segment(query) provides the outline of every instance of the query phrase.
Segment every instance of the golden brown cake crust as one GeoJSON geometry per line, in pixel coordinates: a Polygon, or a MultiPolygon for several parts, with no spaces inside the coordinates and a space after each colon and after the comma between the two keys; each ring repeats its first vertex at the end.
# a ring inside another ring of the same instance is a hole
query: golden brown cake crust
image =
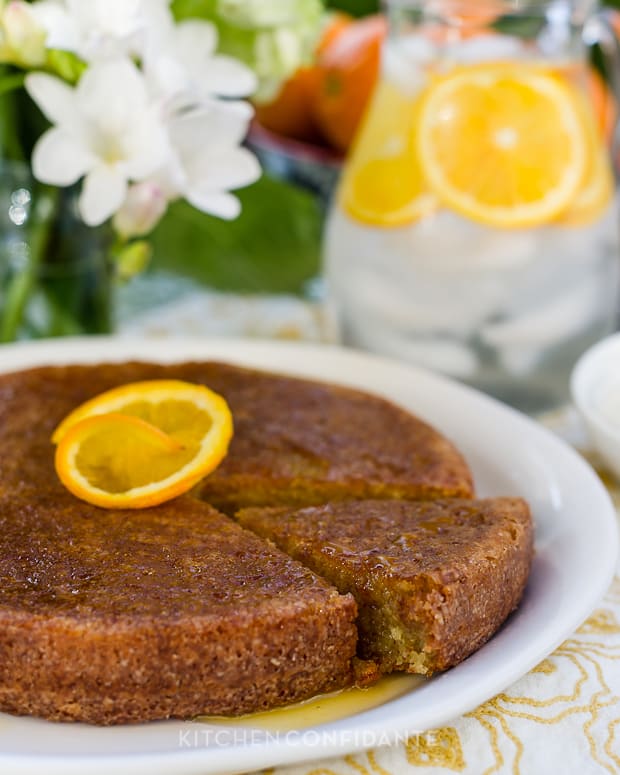
{"type": "Polygon", "coordinates": [[[205,714],[242,714],[285,704],[352,683],[356,639],[355,602],[267,543],[195,499],[181,498],[160,507],[139,511],[105,511],[78,501],[68,494],[55,493],[24,499],[0,498],[0,710],[57,719],[109,724],[205,714]]]}
{"type": "Polygon", "coordinates": [[[372,501],[330,504],[294,511],[284,508],[242,510],[236,515],[239,522],[332,582],[340,591],[353,593],[359,607],[360,657],[377,661],[385,672],[396,669],[429,674],[456,665],[483,644],[494,633],[519,602],[524,591],[532,559],[533,531],[529,507],[522,499],[498,498],[482,500],[439,500],[431,502],[372,501]]]}
{"type": "Polygon", "coordinates": [[[79,403],[111,387],[138,380],[176,378],[207,385],[227,398],[234,416],[235,434],[227,458],[200,486],[201,497],[228,514],[245,505],[305,505],[332,500],[378,498],[470,497],[473,493],[472,476],[462,456],[447,439],[419,419],[383,399],[351,389],[210,362],[169,365],[130,363],[87,366],[46,367],[0,376],[0,445],[7,452],[0,461],[0,490],[56,486],[52,457],[49,453],[49,437],[56,424],[79,403]]]}

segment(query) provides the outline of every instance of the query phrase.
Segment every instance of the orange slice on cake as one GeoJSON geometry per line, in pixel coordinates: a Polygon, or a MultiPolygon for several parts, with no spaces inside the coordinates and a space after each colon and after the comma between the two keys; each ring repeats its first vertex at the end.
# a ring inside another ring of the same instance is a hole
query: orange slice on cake
{"type": "Polygon", "coordinates": [[[231,411],[224,399],[204,386],[173,380],[158,380],[130,384],[105,392],[75,409],[55,430],[52,440],[57,446],[55,458],[56,471],[63,484],[78,498],[105,508],[141,508],[156,505],[186,492],[217,467],[226,454],[233,430],[231,411]]]}

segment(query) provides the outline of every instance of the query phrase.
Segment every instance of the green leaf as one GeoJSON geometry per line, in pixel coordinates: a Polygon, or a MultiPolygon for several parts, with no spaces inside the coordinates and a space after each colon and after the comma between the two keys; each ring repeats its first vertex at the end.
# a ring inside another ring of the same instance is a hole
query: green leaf
{"type": "Polygon", "coordinates": [[[171,271],[217,289],[243,292],[302,293],[305,283],[319,273],[322,217],[320,206],[313,196],[289,185],[264,176],[257,183],[237,193],[243,205],[241,215],[235,221],[225,221],[202,213],[183,202],[176,203],[152,235],[153,257],[151,269],[171,271]]]}
{"type": "MultiPolygon", "coordinates": [[[[19,112],[16,103],[19,92],[15,93],[6,89],[0,98],[0,159],[3,161],[22,161],[26,158],[22,140],[19,121],[19,112]]],[[[12,75],[4,75],[3,79],[10,79],[12,75]]]]}

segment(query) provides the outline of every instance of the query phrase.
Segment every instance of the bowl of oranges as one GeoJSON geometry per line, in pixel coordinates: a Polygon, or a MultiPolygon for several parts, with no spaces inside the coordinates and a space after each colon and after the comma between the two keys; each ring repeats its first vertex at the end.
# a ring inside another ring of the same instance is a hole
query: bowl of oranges
{"type": "Polygon", "coordinates": [[[328,16],[316,46],[312,62],[296,71],[281,87],[272,100],[255,104],[256,112],[248,143],[260,159],[264,169],[275,176],[304,187],[318,194],[322,201],[327,203],[338,178],[342,162],[352,142],[378,78],[381,48],[387,29],[386,19],[378,14],[355,19],[344,13],[337,12],[328,16]]]}

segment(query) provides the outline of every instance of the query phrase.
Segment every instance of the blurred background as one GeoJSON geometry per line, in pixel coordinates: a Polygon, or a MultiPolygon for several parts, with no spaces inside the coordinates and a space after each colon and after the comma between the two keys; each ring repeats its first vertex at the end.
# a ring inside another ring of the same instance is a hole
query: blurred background
{"type": "Polygon", "coordinates": [[[15,0],[0,7],[0,141],[2,149],[0,271],[0,340],[115,331],[121,334],[224,334],[338,341],[440,370],[532,412],[566,399],[569,372],[580,352],[617,326],[619,274],[616,184],[620,0],[606,4],[601,15],[592,1],[437,0],[433,2],[356,0],[165,0],[134,4],[142,16],[136,20],[123,2],[82,4],[69,0],[15,0]],[[127,94],[115,93],[110,61],[135,82],[134,99],[155,100],[160,115],[127,150],[125,140],[136,123],[127,94]],[[152,141],[151,159],[160,152],[159,131],[168,137],[167,162],[153,171],[139,146],[152,141]],[[466,88],[442,108],[442,83],[456,84],[465,72],[466,88]],[[489,207],[482,201],[489,179],[492,196],[509,196],[508,207],[489,207]],[[443,177],[464,165],[467,191],[443,177]],[[476,72],[485,72],[489,94],[477,93],[476,72]],[[66,119],[66,106],[84,113],[79,122],[66,119]],[[525,177],[502,186],[519,166],[525,177]]]}

